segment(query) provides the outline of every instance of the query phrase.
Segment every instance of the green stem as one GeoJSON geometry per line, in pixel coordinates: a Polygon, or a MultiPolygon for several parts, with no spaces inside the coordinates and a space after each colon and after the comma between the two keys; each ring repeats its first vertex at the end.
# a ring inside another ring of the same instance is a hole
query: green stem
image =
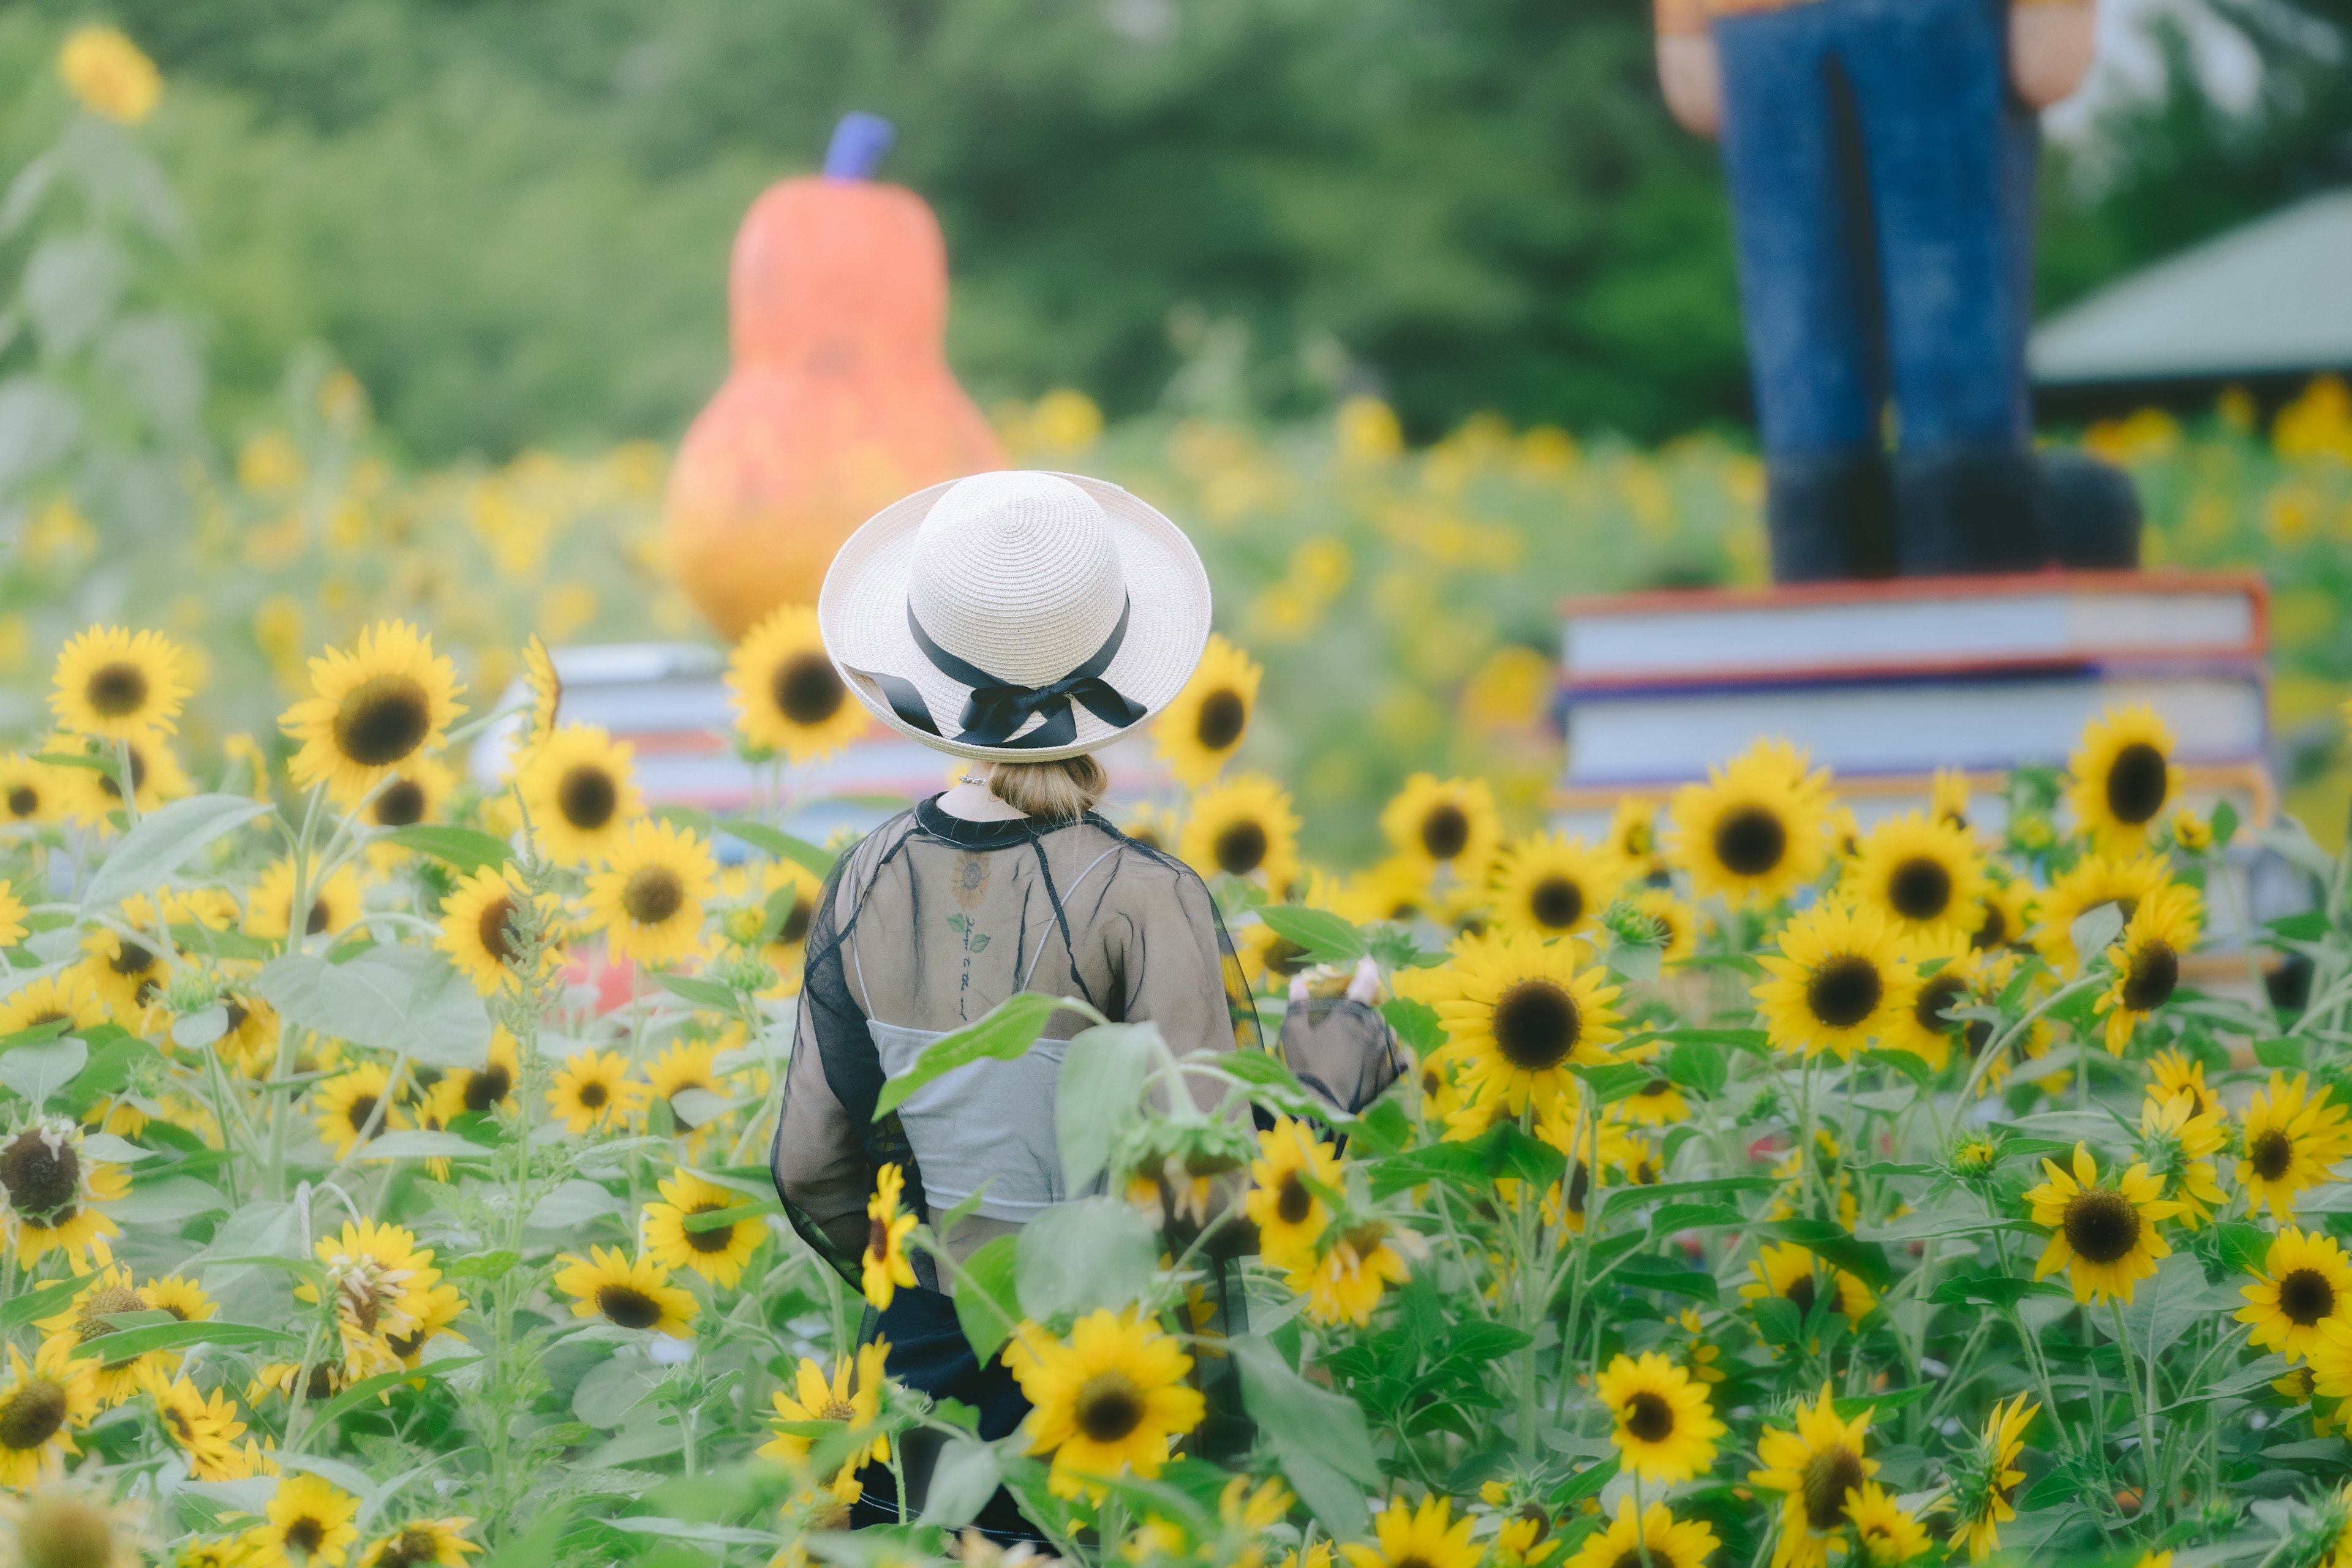
{"type": "Polygon", "coordinates": [[[2143,1489],[2139,1516],[2143,1521],[2152,1516],[2148,1511],[2159,1506],[2156,1493],[2159,1481],[2152,1412],[2149,1401],[2139,1382],[2137,1359],[2130,1344],[2118,1298],[2109,1297],[2109,1306],[2118,1344],[2121,1349],[2125,1363],[2126,1383],[2129,1387],[2139,1429],[2143,1489]]]}

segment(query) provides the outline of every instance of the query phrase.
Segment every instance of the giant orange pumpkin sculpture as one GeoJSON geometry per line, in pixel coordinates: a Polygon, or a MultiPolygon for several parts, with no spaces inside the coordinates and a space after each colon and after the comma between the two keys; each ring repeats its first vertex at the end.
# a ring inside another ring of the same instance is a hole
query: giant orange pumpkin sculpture
{"type": "Polygon", "coordinates": [[[730,272],[731,374],[684,437],[670,479],[667,512],[672,562],[683,585],[721,632],[733,640],[780,603],[813,603],[837,547],[858,524],[889,502],[937,482],[1005,466],[1003,451],[988,424],[955,380],[943,355],[948,278],[944,243],[934,215],[913,192],[867,178],[892,134],[887,121],[852,113],[837,128],[821,175],[780,181],[755,201],[738,233],[730,272]]]}

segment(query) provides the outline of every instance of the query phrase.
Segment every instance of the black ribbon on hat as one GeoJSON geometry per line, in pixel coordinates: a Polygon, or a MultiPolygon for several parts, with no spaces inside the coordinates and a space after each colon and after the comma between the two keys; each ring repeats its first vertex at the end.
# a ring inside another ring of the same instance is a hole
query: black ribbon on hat
{"type": "MultiPolygon", "coordinates": [[[[920,626],[909,603],[907,612],[908,626],[921,652],[940,671],[970,689],[959,720],[964,728],[954,739],[957,743],[1003,749],[1046,749],[1068,745],[1076,741],[1076,704],[1114,728],[1123,728],[1143,719],[1146,710],[1103,679],[1122,644],[1130,620],[1130,599],[1104,643],[1087,660],[1058,680],[1035,688],[1003,680],[940,648],[920,626]],[[1041,714],[1045,720],[1034,730],[1013,739],[1029,719],[1041,714]]],[[[935,736],[941,734],[917,687],[901,677],[873,671],[858,671],[876,682],[895,713],[907,724],[935,736]]]]}

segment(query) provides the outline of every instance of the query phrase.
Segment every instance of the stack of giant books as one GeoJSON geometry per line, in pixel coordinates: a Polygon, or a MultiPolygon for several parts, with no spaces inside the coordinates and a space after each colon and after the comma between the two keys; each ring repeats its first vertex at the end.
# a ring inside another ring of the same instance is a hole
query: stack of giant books
{"type": "Polygon", "coordinates": [[[2268,759],[2266,589],[2255,574],[2154,572],[1906,580],[1748,590],[1675,590],[1567,601],[1563,672],[1569,766],[1552,804],[1559,826],[1594,835],[1622,796],[1664,798],[1763,737],[1786,738],[1830,770],[1864,826],[1889,813],[1926,806],[1936,770],[1959,770],[1974,785],[1971,819],[1998,831],[2000,802],[1983,793],[2020,764],[2063,765],[2085,724],[2111,707],[2146,703],[2172,727],[2186,804],[2201,810],[2226,796],[2247,821],[2267,821],[2274,798],[2268,759]]]}

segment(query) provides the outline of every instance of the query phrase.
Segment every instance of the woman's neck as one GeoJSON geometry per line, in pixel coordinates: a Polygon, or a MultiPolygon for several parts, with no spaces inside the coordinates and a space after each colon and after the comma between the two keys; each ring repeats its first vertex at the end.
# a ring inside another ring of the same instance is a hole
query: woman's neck
{"type": "Polygon", "coordinates": [[[962,820],[980,822],[1020,820],[1026,816],[997,797],[982,784],[959,783],[937,797],[936,805],[946,815],[962,820]]]}

